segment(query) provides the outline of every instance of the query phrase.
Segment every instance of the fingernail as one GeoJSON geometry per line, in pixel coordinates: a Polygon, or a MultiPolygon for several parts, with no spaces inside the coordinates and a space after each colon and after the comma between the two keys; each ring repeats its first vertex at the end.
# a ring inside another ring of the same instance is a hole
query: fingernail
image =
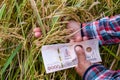
{"type": "Polygon", "coordinates": [[[75,48],[76,51],[80,51],[82,48],[82,46],[81,45],[77,45],[75,48]]]}

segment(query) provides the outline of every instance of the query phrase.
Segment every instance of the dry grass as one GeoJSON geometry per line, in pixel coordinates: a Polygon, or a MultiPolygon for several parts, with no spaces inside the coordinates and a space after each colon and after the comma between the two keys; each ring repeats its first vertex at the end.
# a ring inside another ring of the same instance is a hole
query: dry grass
{"type": "MultiPolygon", "coordinates": [[[[40,50],[41,46],[47,44],[62,43],[67,42],[67,38],[66,38],[70,33],[71,32],[66,29],[66,25],[69,20],[74,20],[78,21],[82,23],[84,22],[93,21],[105,16],[110,16],[120,14],[120,0],[1,0],[0,3],[0,65],[1,75],[0,79],[3,80],[32,80],[79,80],[80,78],[76,73],[74,69],[72,69],[56,72],[57,73],[46,74],[45,71],[42,59],[40,50]],[[42,30],[43,36],[38,39],[35,38],[32,31],[34,27],[40,27],[42,30]]],[[[103,60],[103,64],[107,67],[108,67],[109,69],[110,65],[113,70],[120,69],[120,64],[119,59],[117,59],[118,54],[120,54],[120,52],[116,55],[118,47],[118,45],[111,45],[113,46],[108,46],[100,49],[100,52],[106,54],[101,54],[103,60]],[[116,65],[112,66],[114,64],[116,65]],[[111,64],[113,61],[112,65],[111,64]]]]}

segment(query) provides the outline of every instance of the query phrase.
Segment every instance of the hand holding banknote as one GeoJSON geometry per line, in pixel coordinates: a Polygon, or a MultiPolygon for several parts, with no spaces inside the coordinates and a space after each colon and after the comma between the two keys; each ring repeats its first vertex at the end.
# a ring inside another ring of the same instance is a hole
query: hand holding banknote
{"type": "MultiPolygon", "coordinates": [[[[91,65],[91,63],[101,62],[101,57],[100,59],[98,44],[98,40],[96,39],[86,40],[88,39],[84,37],[84,38],[80,37],[80,36],[81,35],[77,33],[71,38],[70,37],[70,41],[72,39],[73,40],[71,43],[57,44],[46,45],[42,46],[41,50],[44,63],[46,71],[46,73],[50,73],[66,69],[71,68],[77,66],[76,69],[76,70],[81,76],[82,74],[83,73],[84,73],[87,68],[91,65]],[[79,39],[75,37],[78,37],[79,36],[79,39]],[[81,38],[83,39],[81,40],[80,38],[81,38]],[[79,47],[80,46],[82,47],[79,47]]],[[[74,28],[73,31],[75,30],[74,28]]]]}

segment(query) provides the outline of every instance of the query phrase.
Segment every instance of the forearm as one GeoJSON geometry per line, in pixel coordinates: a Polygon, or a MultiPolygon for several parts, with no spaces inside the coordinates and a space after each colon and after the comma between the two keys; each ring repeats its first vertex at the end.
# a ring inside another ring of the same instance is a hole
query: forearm
{"type": "Polygon", "coordinates": [[[120,15],[116,16],[115,16],[111,18],[106,17],[101,19],[97,21],[87,23],[83,23],[82,25],[83,35],[88,37],[90,39],[97,38],[99,41],[100,45],[111,44],[113,44],[120,43],[120,15]]]}
{"type": "Polygon", "coordinates": [[[120,71],[114,71],[106,69],[103,65],[97,64],[93,64],[95,65],[90,66],[86,71],[83,77],[83,80],[120,80],[120,71]]]}

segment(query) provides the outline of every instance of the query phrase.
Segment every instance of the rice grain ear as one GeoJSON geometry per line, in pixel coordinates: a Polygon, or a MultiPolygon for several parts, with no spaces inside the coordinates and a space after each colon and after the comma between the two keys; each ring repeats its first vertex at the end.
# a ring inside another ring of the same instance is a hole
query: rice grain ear
{"type": "Polygon", "coordinates": [[[93,2],[91,6],[89,7],[88,11],[89,11],[95,6],[101,3],[98,1],[97,2],[93,2]]]}
{"type": "Polygon", "coordinates": [[[34,0],[30,0],[31,6],[33,10],[34,15],[36,16],[37,20],[38,23],[41,28],[42,32],[45,38],[46,34],[46,31],[42,21],[38,10],[36,4],[34,0]]]}
{"type": "MultiPolygon", "coordinates": [[[[46,44],[50,45],[48,44],[66,43],[68,38],[74,34],[75,33],[71,34],[66,28],[66,24],[67,24],[69,20],[74,20],[78,21],[82,23],[88,22],[92,20],[96,20],[99,19],[105,16],[115,15],[120,13],[120,5],[119,7],[120,0],[0,0],[0,11],[0,69],[4,68],[4,64],[8,63],[9,64],[5,70],[4,69],[4,73],[3,77],[6,79],[13,80],[21,80],[25,79],[32,80],[30,79],[41,80],[51,80],[49,79],[56,80],[74,80],[78,79],[83,80],[76,74],[75,70],[71,69],[66,70],[51,74],[45,74],[45,71],[44,66],[42,61],[42,57],[40,51],[41,46],[46,44]],[[46,34],[46,36],[42,35],[41,37],[36,39],[33,35],[32,29],[34,28],[34,24],[37,27],[43,28],[42,33],[46,34]],[[15,55],[11,63],[6,60],[13,54],[12,54],[16,48],[21,42],[23,45],[19,52],[19,54],[15,55]],[[100,6],[99,3],[95,3],[95,1],[100,1],[100,6]],[[50,28],[54,25],[53,29],[50,28]],[[104,12],[104,16],[103,15],[101,16],[104,12]]],[[[115,64],[112,68],[113,69],[119,69],[120,64],[118,59],[117,58],[116,60],[115,55],[116,57],[117,47],[113,45],[109,47],[107,47],[109,51],[114,52],[114,56],[110,54],[107,50],[102,48],[101,52],[106,53],[108,54],[102,54],[103,61],[104,65],[108,67],[112,66],[111,64],[115,57],[116,61],[115,64]]],[[[0,80],[2,80],[1,76],[0,80]]]]}

